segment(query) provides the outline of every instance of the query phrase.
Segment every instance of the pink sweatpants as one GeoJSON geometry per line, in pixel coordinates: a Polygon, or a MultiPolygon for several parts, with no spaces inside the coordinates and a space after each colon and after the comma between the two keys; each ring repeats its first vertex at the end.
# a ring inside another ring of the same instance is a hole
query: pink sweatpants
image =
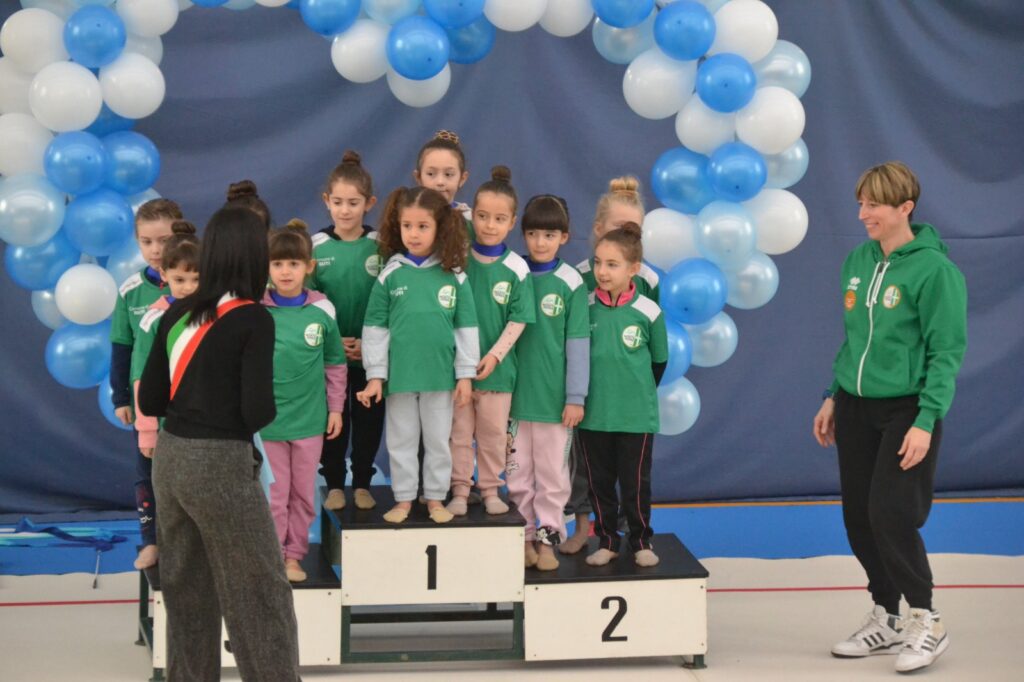
{"type": "Polygon", "coordinates": [[[506,479],[510,498],[526,521],[525,531],[527,540],[533,539],[537,526],[546,526],[558,532],[562,540],[566,538],[563,510],[569,498],[571,490],[568,462],[568,447],[570,431],[561,424],[520,421],[513,421],[510,431],[513,436],[512,448],[506,461],[506,479]]]}
{"type": "Polygon", "coordinates": [[[264,441],[263,445],[275,480],[270,487],[270,507],[276,530],[285,559],[301,560],[307,554],[309,546],[308,536],[310,527],[315,517],[315,480],[322,450],[323,436],[314,436],[292,441],[264,441]]]}
{"type": "Polygon", "coordinates": [[[473,442],[475,435],[478,480],[477,484],[483,497],[495,496],[502,484],[500,476],[505,464],[508,441],[508,419],[511,406],[512,393],[473,390],[470,403],[463,407],[455,407],[450,441],[452,457],[452,495],[468,497],[472,483],[474,455],[473,442]]]}

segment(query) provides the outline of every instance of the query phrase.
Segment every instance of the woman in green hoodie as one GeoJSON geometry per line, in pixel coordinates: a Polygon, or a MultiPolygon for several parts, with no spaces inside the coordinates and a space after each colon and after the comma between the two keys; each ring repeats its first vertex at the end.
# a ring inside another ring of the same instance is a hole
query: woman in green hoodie
{"type": "Polygon", "coordinates": [[[813,422],[814,436],[823,447],[837,444],[845,525],[851,548],[866,572],[875,606],[858,631],[831,649],[837,658],[897,653],[896,671],[907,672],[930,665],[948,646],[949,639],[938,613],[932,607],[932,573],[919,531],[930,512],[942,421],[952,402],[956,378],[966,347],[966,289],[963,276],[946,255],[947,248],[931,225],[909,222],[921,192],[917,178],[904,163],[891,162],[867,170],[855,185],[860,217],[871,239],[853,250],[843,263],[841,283],[845,336],[833,366],[833,381],[813,422]],[[898,615],[901,596],[911,607],[904,619],[898,615]]]}

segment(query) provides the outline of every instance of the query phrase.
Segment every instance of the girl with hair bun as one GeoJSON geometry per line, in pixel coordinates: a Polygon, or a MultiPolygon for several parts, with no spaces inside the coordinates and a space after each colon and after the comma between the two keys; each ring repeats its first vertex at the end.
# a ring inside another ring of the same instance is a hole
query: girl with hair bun
{"type": "Polygon", "coordinates": [[[365,408],[354,396],[365,388],[367,380],[362,358],[362,328],[371,289],[382,268],[382,260],[378,252],[377,233],[366,224],[366,215],[376,204],[372,178],[355,151],[349,150],[329,175],[322,198],[333,223],[312,236],[315,267],[309,281],[311,288],[323,293],[335,307],[348,370],[347,388],[342,410],[343,428],[339,438],[324,440],[320,472],[325,478],[329,490],[323,506],[334,511],[347,505],[344,489],[347,473],[345,457],[351,439],[351,467],[354,504],[359,509],[371,509],[377,504],[370,492],[370,484],[375,473],[374,462],[383,434],[385,416],[383,403],[375,403],[365,408]]]}
{"type": "Polygon", "coordinates": [[[252,180],[246,179],[230,184],[226,192],[226,206],[238,206],[251,210],[260,217],[267,230],[272,226],[270,209],[259,195],[256,184],[252,180]]]}
{"type": "Polygon", "coordinates": [[[294,219],[283,227],[271,231],[269,238],[269,269],[271,284],[261,301],[275,320],[274,366],[274,395],[277,414],[273,422],[261,430],[260,435],[274,478],[270,488],[270,509],[284,558],[288,581],[301,582],[307,577],[299,562],[307,555],[309,528],[315,516],[315,479],[325,439],[337,439],[341,431],[347,373],[342,343],[333,306],[322,293],[304,288],[305,279],[313,272],[312,242],[304,222],[294,219]]]}
{"type": "Polygon", "coordinates": [[[636,222],[629,222],[602,235],[596,243],[593,269],[596,285],[590,301],[591,363],[590,384],[580,429],[580,450],[595,516],[595,532],[599,541],[598,550],[586,558],[588,565],[603,566],[617,557],[621,540],[617,528],[618,509],[623,508],[629,525],[629,544],[638,566],[652,566],[659,563],[650,542],[651,471],[653,438],[659,429],[659,409],[656,389],[669,359],[664,315],[656,302],[640,293],[634,280],[642,264],[641,228],[636,222]]]}
{"type": "Polygon", "coordinates": [[[451,435],[452,461],[452,498],[447,507],[453,515],[466,515],[474,468],[474,440],[480,494],[487,514],[503,514],[510,508],[498,495],[506,459],[508,420],[516,377],[516,355],[512,351],[526,324],[535,321],[533,286],[526,261],[506,246],[504,240],[516,224],[517,196],[510,182],[512,173],[504,165],[492,169],[491,180],[481,185],[475,196],[473,212],[475,236],[468,259],[467,273],[473,294],[478,322],[480,346],[483,356],[477,368],[471,402],[455,409],[451,435]]]}
{"type": "Polygon", "coordinates": [[[442,194],[454,209],[464,217],[466,230],[471,242],[474,237],[471,208],[467,205],[456,201],[456,195],[469,178],[466,159],[459,136],[452,131],[441,130],[419,150],[416,167],[413,172],[413,178],[418,185],[435,190],[442,194]]]}

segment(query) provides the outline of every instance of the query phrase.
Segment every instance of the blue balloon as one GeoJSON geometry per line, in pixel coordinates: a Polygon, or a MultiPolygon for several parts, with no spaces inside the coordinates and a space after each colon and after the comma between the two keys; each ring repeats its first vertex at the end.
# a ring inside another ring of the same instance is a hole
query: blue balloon
{"type": "Polygon", "coordinates": [[[394,24],[402,19],[416,14],[422,0],[363,0],[363,9],[370,18],[385,24],[394,24]]]}
{"type": "Polygon", "coordinates": [[[669,358],[661,383],[669,383],[684,375],[691,365],[692,351],[692,343],[682,323],[673,319],[666,319],[666,326],[668,342],[669,358]]]}
{"type": "Polygon", "coordinates": [[[135,123],[135,119],[130,119],[119,115],[115,113],[104,103],[96,119],[83,131],[102,138],[112,133],[131,129],[135,123]]]}
{"type": "Polygon", "coordinates": [[[134,233],[134,218],[130,206],[124,197],[113,190],[102,188],[94,192],[76,197],[67,207],[64,224],[64,228],[71,243],[83,252],[96,257],[107,256],[134,233]]]}
{"type": "Polygon", "coordinates": [[[123,20],[113,11],[105,7],[94,5],[87,5],[74,12],[66,21],[63,32],[64,45],[72,60],[88,68],[98,68],[113,62],[121,53],[126,43],[126,30],[123,20]]]}
{"type": "Polygon", "coordinates": [[[48,370],[57,382],[69,388],[90,388],[98,385],[110,372],[111,346],[109,338],[111,323],[109,319],[94,325],[81,325],[69,323],[55,330],[47,342],[45,352],[45,363],[48,370]]]}
{"type": "Polygon", "coordinates": [[[465,27],[447,30],[450,46],[450,61],[460,64],[471,64],[482,60],[491,50],[495,42],[497,30],[485,16],[465,27]]]}
{"type": "Polygon", "coordinates": [[[59,190],[74,195],[88,193],[100,188],[103,184],[105,168],[105,157],[102,143],[95,135],[82,131],[75,131],[58,134],[49,144],[44,154],[44,169],[48,178],[59,190]]]}
{"type": "Polygon", "coordinates": [[[766,188],[784,189],[790,187],[798,182],[804,177],[809,165],[809,153],[804,140],[800,139],[781,153],[773,155],[765,155],[764,159],[767,170],[766,188]]]}
{"type": "Polygon", "coordinates": [[[102,142],[105,158],[105,186],[124,195],[137,194],[152,186],[159,175],[161,164],[160,155],[154,143],[146,137],[134,131],[124,131],[111,134],[104,138],[102,142]]]}
{"type": "Polygon", "coordinates": [[[423,16],[413,16],[402,20],[392,27],[387,38],[386,51],[388,60],[392,68],[401,75],[412,80],[425,80],[433,77],[443,70],[449,59],[450,47],[448,36],[444,29],[433,20],[423,16]]]}
{"type": "Polygon", "coordinates": [[[691,258],[683,261],[672,268],[668,273],[661,287],[660,296],[662,307],[675,319],[685,324],[700,324],[712,318],[723,309],[727,298],[727,282],[725,274],[714,264],[704,258],[691,258]]]}
{"type": "Polygon", "coordinates": [[[113,394],[113,390],[110,383],[110,378],[108,374],[99,384],[97,394],[97,400],[99,409],[101,413],[110,424],[122,430],[129,431],[133,430],[133,426],[124,424],[114,413],[115,408],[112,401],[113,394]]]}
{"type": "Polygon", "coordinates": [[[625,65],[631,62],[642,53],[655,46],[654,27],[657,13],[652,12],[644,21],[633,27],[624,29],[616,28],[598,19],[594,23],[592,31],[592,37],[596,49],[603,58],[612,63],[625,65]]]}
{"type": "Polygon", "coordinates": [[[349,29],[359,16],[360,6],[360,0],[300,0],[300,12],[304,22],[314,31],[325,36],[333,36],[349,29]]]}
{"type": "Polygon", "coordinates": [[[115,283],[119,286],[129,277],[144,268],[147,264],[140,251],[137,240],[133,235],[111,252],[104,266],[114,279],[115,283]]]}
{"type": "Polygon", "coordinates": [[[753,97],[757,82],[754,71],[749,61],[738,55],[730,53],[722,53],[710,57],[698,67],[696,90],[701,99],[709,108],[722,113],[735,112],[748,104],[753,97]]]}
{"type": "Polygon", "coordinates": [[[192,0],[193,4],[202,7],[210,8],[222,6],[222,5],[226,4],[227,0],[192,0]]]}
{"type": "Polygon", "coordinates": [[[654,0],[591,0],[596,15],[602,22],[617,28],[630,28],[639,24],[653,12],[655,4],[654,0]]]}
{"type": "Polygon", "coordinates": [[[423,5],[428,16],[446,29],[460,28],[471,24],[483,16],[485,0],[423,0],[423,5]]]}
{"type": "Polygon", "coordinates": [[[716,27],[713,17],[706,7],[692,0],[677,0],[658,13],[654,27],[656,43],[661,50],[674,59],[683,60],[694,60],[704,55],[713,43],[716,32],[716,27]]]}
{"type": "Polygon", "coordinates": [[[31,290],[51,289],[55,287],[61,275],[69,268],[79,263],[81,254],[69,241],[63,231],[59,231],[52,239],[38,246],[24,247],[9,246],[4,253],[5,267],[12,280],[20,287],[31,290]]]}
{"type": "Polygon", "coordinates": [[[707,174],[708,158],[684,147],[678,147],[667,150],[659,157],[652,168],[652,190],[661,203],[667,207],[683,213],[694,214],[715,199],[715,193],[708,181],[707,174]]]}
{"type": "Polygon", "coordinates": [[[762,155],[756,150],[742,142],[731,142],[722,145],[713,152],[709,159],[707,175],[713,189],[720,198],[732,202],[741,202],[753,198],[763,187],[767,178],[767,169],[762,155]]]}

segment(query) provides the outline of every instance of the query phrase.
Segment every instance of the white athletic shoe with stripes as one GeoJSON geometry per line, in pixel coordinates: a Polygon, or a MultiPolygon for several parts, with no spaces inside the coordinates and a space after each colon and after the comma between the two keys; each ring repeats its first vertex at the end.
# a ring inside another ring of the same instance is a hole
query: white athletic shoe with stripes
{"type": "Polygon", "coordinates": [[[845,658],[863,657],[872,655],[895,654],[899,653],[904,643],[904,637],[901,627],[901,621],[899,617],[887,613],[884,607],[876,604],[873,609],[866,617],[862,626],[848,638],[836,644],[831,650],[833,656],[845,658]]]}
{"type": "Polygon", "coordinates": [[[904,643],[895,664],[896,671],[901,673],[910,672],[930,665],[945,651],[949,644],[949,638],[938,612],[912,608],[904,621],[904,643]]]}

